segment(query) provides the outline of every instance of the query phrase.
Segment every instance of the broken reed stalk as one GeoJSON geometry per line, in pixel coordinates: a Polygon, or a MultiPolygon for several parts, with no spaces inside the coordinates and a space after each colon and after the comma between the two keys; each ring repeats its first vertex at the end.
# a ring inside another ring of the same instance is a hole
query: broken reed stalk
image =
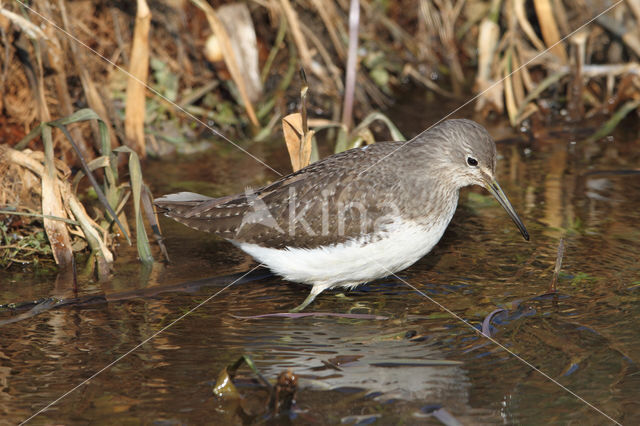
{"type": "Polygon", "coordinates": [[[571,120],[576,121],[582,119],[584,115],[584,104],[583,100],[584,90],[584,82],[582,72],[585,60],[586,44],[588,35],[584,30],[571,37],[571,59],[570,63],[571,71],[571,78],[568,85],[567,104],[567,109],[571,120]]]}
{"type": "Polygon", "coordinates": [[[146,154],[144,131],[145,109],[145,96],[149,65],[149,33],[152,14],[145,0],[137,0],[137,12],[135,22],[134,36],[131,51],[131,60],[126,92],[125,120],[124,124],[126,140],[129,146],[136,151],[138,155],[144,158],[146,154]]]}
{"type": "MultiPolygon", "coordinates": [[[[66,213],[63,207],[62,196],[56,176],[56,169],[54,163],[53,145],[51,128],[47,126],[41,130],[44,147],[45,157],[44,169],[40,174],[42,186],[42,214],[49,216],[67,217],[66,213]]],[[[71,239],[66,225],[62,222],[52,220],[45,218],[43,220],[45,230],[51,246],[55,261],[61,268],[65,269],[72,265],[73,257],[71,245],[71,239]]]]}
{"type": "Polygon", "coordinates": [[[302,83],[300,94],[301,101],[300,106],[300,113],[293,113],[288,115],[282,119],[282,123],[283,133],[291,161],[293,173],[310,164],[313,142],[314,131],[309,130],[308,123],[306,103],[307,94],[309,89],[305,71],[301,67],[300,74],[302,83]]]}
{"type": "Polygon", "coordinates": [[[308,92],[309,88],[304,68],[300,68],[300,75],[302,83],[301,87],[300,96],[301,101],[300,110],[302,126],[303,137],[309,132],[308,124],[307,109],[306,104],[308,92]]]}
{"type": "Polygon", "coordinates": [[[478,69],[476,74],[475,91],[481,94],[475,106],[476,111],[483,110],[489,103],[494,108],[501,112],[503,109],[502,86],[499,84],[494,85],[492,74],[493,67],[500,37],[500,28],[497,22],[499,17],[500,11],[501,0],[493,0],[489,12],[479,25],[478,46],[478,69]]]}
{"type": "Polygon", "coordinates": [[[345,88],[343,104],[342,123],[347,129],[351,129],[355,91],[357,59],[360,13],[359,0],[350,0],[349,17],[349,39],[345,78],[345,88]]]}
{"type": "Polygon", "coordinates": [[[285,140],[291,161],[293,173],[308,165],[310,161],[312,148],[312,139],[314,134],[314,130],[310,130],[305,134],[303,127],[303,122],[301,113],[293,113],[286,116],[282,120],[282,127],[285,140]]]}

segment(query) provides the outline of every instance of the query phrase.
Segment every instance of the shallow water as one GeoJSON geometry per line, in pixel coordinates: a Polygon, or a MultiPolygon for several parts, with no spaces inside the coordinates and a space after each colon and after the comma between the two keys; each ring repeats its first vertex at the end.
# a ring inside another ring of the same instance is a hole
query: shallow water
{"type": "MultiPolygon", "coordinates": [[[[640,263],[640,175],[613,172],[636,168],[640,161],[640,142],[632,132],[621,132],[615,139],[586,145],[577,133],[554,125],[532,140],[514,134],[502,123],[487,126],[499,142],[499,180],[532,235],[526,243],[501,207],[482,189],[464,190],[456,216],[437,248],[397,278],[380,280],[348,293],[324,292],[307,311],[378,315],[386,319],[324,317],[239,319],[235,317],[287,311],[304,300],[307,289],[258,272],[244,282],[223,288],[254,265],[251,259],[224,241],[163,219],[162,224],[172,262],[143,272],[130,248],[122,247],[113,279],[95,283],[81,273],[79,295],[110,295],[213,277],[221,278],[150,296],[52,309],[0,328],[0,422],[15,423],[27,418],[95,374],[101,373],[33,419],[33,423],[197,423],[242,424],[241,410],[259,414],[267,400],[245,367],[239,377],[239,391],[247,396],[242,406],[213,397],[212,388],[220,371],[244,354],[251,355],[261,373],[270,380],[289,368],[300,378],[295,408],[290,416],[277,419],[275,423],[316,424],[355,423],[397,424],[438,423],[429,413],[440,407],[463,424],[496,423],[560,423],[607,424],[609,420],[570,391],[623,424],[640,423],[640,263]],[[560,237],[566,242],[557,295],[548,295],[560,237]],[[500,307],[506,310],[492,317],[493,338],[521,360],[475,332],[487,316],[500,307]],[[202,306],[130,353],[132,349],[205,300],[202,306]],[[402,279],[420,290],[423,296],[406,285],[402,279]]],[[[243,154],[222,145],[209,153],[145,164],[145,176],[156,194],[187,189],[217,196],[262,184],[275,177],[243,154]]],[[[1,304],[51,297],[71,297],[67,280],[53,276],[0,272],[1,304]]],[[[437,119],[443,105],[429,114],[415,110],[416,99],[410,99],[392,114],[404,133],[411,136],[437,119]]],[[[284,148],[253,145],[250,151],[285,172],[284,148]]],[[[4,309],[1,320],[29,311],[4,309]]]]}

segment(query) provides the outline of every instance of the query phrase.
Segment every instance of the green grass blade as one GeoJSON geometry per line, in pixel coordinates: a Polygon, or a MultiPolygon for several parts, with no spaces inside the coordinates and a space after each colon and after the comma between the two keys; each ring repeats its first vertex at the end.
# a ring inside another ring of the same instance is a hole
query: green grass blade
{"type": "Polygon", "coordinates": [[[338,134],[334,150],[334,153],[339,153],[345,151],[347,148],[347,138],[348,140],[347,134],[346,127],[340,127],[338,131],[338,134]]]}
{"type": "MultiPolygon", "coordinates": [[[[102,155],[107,156],[111,155],[111,147],[108,129],[105,123],[96,112],[89,108],[85,108],[79,110],[68,116],[61,118],[50,123],[49,124],[56,127],[65,126],[69,124],[91,120],[95,120],[98,122],[102,155]]],[[[117,182],[117,165],[112,162],[111,170],[117,182]]]]}
{"type": "Polygon", "coordinates": [[[154,237],[156,240],[163,256],[167,262],[170,262],[169,256],[165,246],[163,240],[156,214],[154,210],[152,202],[153,198],[152,194],[147,185],[143,183],[142,188],[142,205],[147,218],[147,220],[152,230],[154,237]]]}
{"type": "Polygon", "coordinates": [[[99,115],[90,108],[85,108],[77,111],[70,115],[51,122],[50,125],[57,127],[60,126],[65,126],[69,124],[85,121],[94,120],[102,121],[99,115]]]}
{"type": "Polygon", "coordinates": [[[53,220],[64,222],[68,224],[78,226],[80,223],[74,220],[56,216],[40,214],[38,213],[22,212],[10,210],[0,210],[0,214],[7,215],[12,215],[32,217],[44,219],[44,218],[48,219],[53,220]]]}
{"type": "MultiPolygon", "coordinates": [[[[88,163],[89,170],[94,171],[99,168],[104,168],[109,167],[109,157],[102,156],[94,159],[88,163]]],[[[85,175],[85,173],[81,170],[79,170],[74,177],[72,183],[73,192],[77,192],[77,188],[80,182],[85,175]]]]}
{"type": "Polygon", "coordinates": [[[385,115],[381,113],[376,111],[368,115],[352,132],[352,134],[357,135],[363,128],[368,127],[375,121],[377,120],[381,121],[387,126],[394,141],[404,141],[406,140],[405,136],[401,133],[395,124],[385,115]]]}
{"type": "Polygon", "coordinates": [[[42,129],[44,123],[40,123],[35,127],[22,139],[14,146],[14,149],[19,150],[23,150],[27,145],[30,141],[41,135],[42,129]]]}
{"type": "Polygon", "coordinates": [[[585,140],[585,142],[593,142],[598,140],[610,134],[617,126],[622,119],[627,116],[630,112],[634,110],[640,106],[640,100],[635,100],[631,101],[628,101],[613,114],[611,118],[598,129],[595,133],[585,140]]]}
{"type": "Polygon", "coordinates": [[[140,259],[143,263],[151,263],[154,261],[148,239],[144,224],[141,207],[142,179],[142,173],[139,158],[136,152],[125,146],[122,146],[113,151],[120,152],[124,152],[129,153],[129,167],[131,187],[134,200],[134,212],[136,219],[136,241],[138,252],[140,259]]]}
{"type": "Polygon", "coordinates": [[[73,148],[81,163],[82,168],[86,176],[87,176],[96,192],[97,196],[100,201],[119,227],[129,244],[131,244],[130,238],[126,232],[124,227],[118,218],[112,207],[109,203],[95,177],[89,168],[82,154],[65,125],[59,124],[60,119],[51,123],[50,124],[60,129],[66,136],[73,148]]]}
{"type": "Polygon", "coordinates": [[[559,71],[547,77],[526,96],[520,106],[516,115],[516,122],[518,122],[525,108],[530,102],[539,97],[542,93],[546,89],[557,82],[563,77],[568,74],[568,71],[559,71]]]}

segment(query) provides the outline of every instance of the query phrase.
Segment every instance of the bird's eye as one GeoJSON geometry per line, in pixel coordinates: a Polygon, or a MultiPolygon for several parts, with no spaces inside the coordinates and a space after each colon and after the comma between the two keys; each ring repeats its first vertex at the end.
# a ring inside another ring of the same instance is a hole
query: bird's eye
{"type": "Polygon", "coordinates": [[[474,158],[469,156],[468,158],[467,156],[467,162],[469,166],[473,166],[474,167],[478,165],[478,161],[474,158]]]}

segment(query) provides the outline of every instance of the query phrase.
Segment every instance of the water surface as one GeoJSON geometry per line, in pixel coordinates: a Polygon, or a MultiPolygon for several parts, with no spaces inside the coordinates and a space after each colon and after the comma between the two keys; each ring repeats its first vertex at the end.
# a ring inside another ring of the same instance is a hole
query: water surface
{"type": "MultiPolygon", "coordinates": [[[[261,413],[267,395],[256,386],[248,369],[241,370],[238,389],[247,397],[241,405],[217,399],[211,391],[219,372],[243,354],[251,355],[262,374],[271,380],[288,368],[300,378],[294,413],[276,423],[313,424],[358,423],[396,424],[439,423],[430,413],[440,407],[464,424],[526,423],[561,423],[606,424],[607,418],[543,375],[474,331],[493,310],[504,308],[492,321],[493,337],[506,348],[624,425],[640,423],[640,264],[640,175],[624,173],[640,164],[640,142],[632,132],[622,132],[611,140],[585,144],[577,132],[563,126],[551,126],[536,139],[517,135],[503,123],[487,125],[499,142],[499,180],[531,233],[531,241],[526,243],[501,207],[482,189],[463,190],[457,213],[439,245],[427,256],[395,278],[382,279],[351,292],[324,292],[307,311],[373,314],[387,319],[352,319],[331,317],[239,319],[235,317],[287,311],[304,300],[307,289],[260,272],[251,274],[249,281],[233,285],[71,393],[33,420],[35,424],[70,423],[243,424],[241,413],[261,413]],[[565,248],[557,295],[545,295],[551,283],[559,239],[564,238],[565,248]],[[403,280],[421,290],[429,299],[415,292],[403,280]]],[[[9,424],[24,420],[135,347],[254,266],[254,262],[227,242],[163,219],[162,224],[172,262],[143,271],[130,248],[121,247],[113,279],[100,283],[81,273],[79,296],[112,294],[215,277],[208,285],[188,286],[157,295],[53,309],[0,328],[0,417],[9,424]]],[[[246,155],[219,144],[208,153],[145,164],[145,176],[156,194],[188,189],[217,196],[264,184],[276,177],[246,155]]],[[[0,304],[71,295],[67,280],[15,271],[0,273],[0,304]]],[[[427,113],[414,107],[421,100],[409,99],[392,114],[405,134],[413,135],[440,117],[442,105],[427,113]]],[[[251,151],[286,173],[284,146],[250,145],[251,151]]],[[[26,312],[4,309],[2,319],[26,312]]]]}

